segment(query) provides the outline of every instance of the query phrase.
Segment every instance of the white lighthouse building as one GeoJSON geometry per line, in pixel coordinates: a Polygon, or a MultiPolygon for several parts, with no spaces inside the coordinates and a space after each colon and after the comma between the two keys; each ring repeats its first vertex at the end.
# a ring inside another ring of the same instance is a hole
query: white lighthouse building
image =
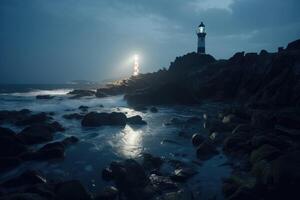
{"type": "Polygon", "coordinates": [[[197,30],[198,42],[197,53],[201,54],[205,54],[205,36],[206,38],[205,26],[202,21],[201,24],[198,26],[197,30]]]}

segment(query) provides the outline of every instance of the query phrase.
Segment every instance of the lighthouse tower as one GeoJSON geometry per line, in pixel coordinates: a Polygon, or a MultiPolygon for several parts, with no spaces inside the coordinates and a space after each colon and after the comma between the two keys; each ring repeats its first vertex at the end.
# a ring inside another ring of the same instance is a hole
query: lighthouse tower
{"type": "Polygon", "coordinates": [[[205,54],[205,38],[206,34],[205,30],[205,26],[202,21],[201,24],[198,26],[197,30],[198,42],[197,53],[201,54],[205,54]]]}

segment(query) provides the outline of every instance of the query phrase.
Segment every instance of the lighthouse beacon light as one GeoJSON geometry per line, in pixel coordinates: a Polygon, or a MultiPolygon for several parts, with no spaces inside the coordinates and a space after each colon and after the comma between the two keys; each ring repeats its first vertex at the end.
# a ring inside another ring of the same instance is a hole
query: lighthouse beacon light
{"type": "Polygon", "coordinates": [[[136,55],[134,55],[134,61],[133,72],[133,76],[137,76],[139,73],[139,57],[136,53],[136,55]]]}

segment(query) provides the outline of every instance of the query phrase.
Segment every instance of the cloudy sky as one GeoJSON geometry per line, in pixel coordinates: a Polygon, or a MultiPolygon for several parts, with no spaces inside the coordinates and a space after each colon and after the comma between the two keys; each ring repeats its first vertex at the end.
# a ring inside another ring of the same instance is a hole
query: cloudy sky
{"type": "Polygon", "coordinates": [[[275,52],[278,46],[285,46],[288,42],[300,38],[300,0],[294,0],[150,0],[26,0],[0,0],[0,83],[64,83],[71,80],[99,80],[129,76],[132,72],[132,56],[139,53],[142,72],[151,72],[163,67],[168,67],[170,62],[176,57],[196,50],[197,40],[195,30],[201,21],[205,23],[207,30],[207,52],[217,58],[227,58],[237,51],[257,52],[263,49],[275,52]]]}

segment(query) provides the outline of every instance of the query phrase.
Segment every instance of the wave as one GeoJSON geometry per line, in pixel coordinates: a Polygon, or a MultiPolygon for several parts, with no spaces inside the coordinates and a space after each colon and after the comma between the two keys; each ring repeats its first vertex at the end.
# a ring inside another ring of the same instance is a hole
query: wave
{"type": "Polygon", "coordinates": [[[45,95],[60,96],[65,95],[74,89],[60,89],[46,90],[42,90],[36,89],[26,92],[22,92],[8,93],[4,93],[0,94],[0,95],[11,96],[15,96],[28,97],[40,95],[45,95]]]}

